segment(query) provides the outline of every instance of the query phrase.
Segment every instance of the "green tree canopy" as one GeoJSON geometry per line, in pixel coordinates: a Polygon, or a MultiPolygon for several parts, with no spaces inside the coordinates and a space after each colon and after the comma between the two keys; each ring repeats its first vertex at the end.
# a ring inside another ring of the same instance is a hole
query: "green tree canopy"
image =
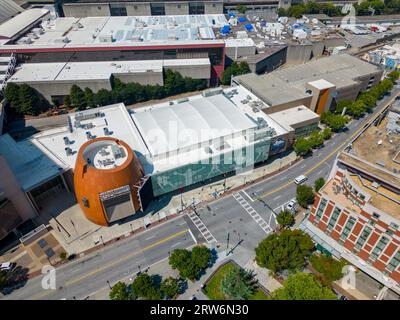
{"type": "Polygon", "coordinates": [[[177,269],[179,271],[181,278],[187,278],[193,281],[199,278],[201,274],[209,265],[211,257],[211,251],[207,247],[203,246],[196,246],[191,251],[184,249],[177,249],[172,252],[169,259],[169,263],[173,269],[177,269]]]}
{"type": "Polygon", "coordinates": [[[299,270],[304,266],[306,257],[312,252],[314,245],[310,237],[301,230],[284,230],[279,234],[272,234],[258,244],[255,250],[256,252],[256,261],[259,266],[267,268],[274,273],[278,273],[287,270],[293,272],[299,270]]]}
{"type": "Polygon", "coordinates": [[[300,206],[304,207],[302,208],[307,208],[309,204],[310,205],[313,204],[315,195],[312,188],[310,186],[304,185],[298,185],[296,191],[296,199],[300,206]]]}
{"type": "Polygon", "coordinates": [[[318,192],[322,187],[325,183],[325,181],[323,177],[321,177],[317,179],[314,183],[314,188],[315,192],[318,192]]]}
{"type": "Polygon", "coordinates": [[[228,298],[236,300],[246,300],[255,292],[257,282],[254,278],[253,272],[246,271],[236,266],[228,271],[222,279],[221,282],[221,290],[228,298]]]}
{"type": "Polygon", "coordinates": [[[309,141],[304,137],[298,137],[293,145],[294,150],[298,156],[299,155],[303,156],[305,155],[311,151],[311,145],[309,141]]]}
{"type": "Polygon", "coordinates": [[[234,62],[224,70],[223,75],[222,73],[221,83],[225,85],[229,85],[231,82],[231,77],[244,74],[249,73],[251,72],[248,64],[244,61],[243,61],[239,64],[236,62],[234,62]]]}
{"type": "Polygon", "coordinates": [[[277,300],[337,300],[336,296],[333,291],[329,288],[324,286],[318,281],[314,275],[307,273],[299,272],[289,276],[285,282],[283,288],[275,290],[272,294],[272,299],[277,300]]]}
{"type": "Polygon", "coordinates": [[[344,266],[347,264],[345,260],[337,260],[331,257],[322,254],[320,255],[314,254],[310,256],[309,260],[313,268],[322,274],[325,279],[329,282],[335,281],[341,279],[343,275],[342,271],[344,266]]]}
{"type": "Polygon", "coordinates": [[[127,286],[124,282],[118,282],[113,286],[109,293],[109,298],[112,300],[130,300],[128,287],[127,286]]]}
{"type": "Polygon", "coordinates": [[[322,136],[324,140],[327,140],[331,138],[332,132],[330,128],[324,128],[324,130],[322,132],[322,136]]]}
{"type": "Polygon", "coordinates": [[[159,290],[156,286],[152,277],[146,273],[142,273],[136,277],[130,287],[131,289],[131,297],[135,299],[142,298],[140,299],[151,300],[158,300],[161,298],[159,290]]]}
{"type": "Polygon", "coordinates": [[[295,220],[295,219],[292,213],[288,210],[283,210],[285,211],[281,211],[277,216],[277,221],[280,226],[281,229],[289,228],[290,227],[294,224],[295,220]]]}
{"type": "MultiPolygon", "coordinates": [[[[347,122],[346,117],[339,114],[334,114],[330,112],[325,112],[321,114],[321,122],[325,124],[331,128],[332,130],[336,132],[344,128],[347,122]]],[[[336,110],[338,110],[338,108],[344,108],[344,107],[348,108],[351,104],[351,101],[350,104],[345,105],[345,101],[341,102],[343,101],[339,102],[336,110]]]]}
{"type": "Polygon", "coordinates": [[[170,277],[168,277],[162,281],[160,288],[161,293],[168,299],[172,299],[178,295],[180,291],[180,286],[178,280],[174,278],[170,277]]]}
{"type": "Polygon", "coordinates": [[[85,94],[83,90],[78,86],[74,84],[71,88],[70,91],[70,97],[71,105],[79,110],[83,110],[86,109],[87,103],[86,104],[85,94]]]}

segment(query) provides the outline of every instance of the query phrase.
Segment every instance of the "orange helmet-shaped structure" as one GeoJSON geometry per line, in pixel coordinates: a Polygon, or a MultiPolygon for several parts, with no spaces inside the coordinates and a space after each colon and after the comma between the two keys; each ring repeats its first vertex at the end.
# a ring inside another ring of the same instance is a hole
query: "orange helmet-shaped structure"
{"type": "Polygon", "coordinates": [[[74,174],[75,193],[79,204],[87,218],[96,224],[106,226],[110,223],[126,217],[140,210],[141,207],[138,195],[138,187],[144,174],[143,168],[134,153],[127,144],[120,140],[108,137],[102,137],[90,140],[81,146],[77,156],[74,174]]]}

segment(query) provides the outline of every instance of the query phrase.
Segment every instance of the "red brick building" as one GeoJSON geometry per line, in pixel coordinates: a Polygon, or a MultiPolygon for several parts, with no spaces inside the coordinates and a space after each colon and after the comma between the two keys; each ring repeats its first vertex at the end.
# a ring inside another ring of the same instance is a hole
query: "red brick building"
{"type": "Polygon", "coordinates": [[[337,165],[332,176],[318,193],[307,220],[303,221],[301,228],[308,232],[318,244],[338,258],[342,257],[387,286],[398,292],[400,291],[400,177],[348,153],[341,153],[337,160],[337,165]]]}

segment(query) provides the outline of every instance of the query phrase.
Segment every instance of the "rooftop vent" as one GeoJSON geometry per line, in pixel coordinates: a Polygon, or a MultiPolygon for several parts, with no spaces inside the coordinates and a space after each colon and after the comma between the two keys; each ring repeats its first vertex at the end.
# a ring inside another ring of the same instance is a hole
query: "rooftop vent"
{"type": "Polygon", "coordinates": [[[89,130],[88,132],[87,130],[86,134],[87,140],[91,140],[92,138],[92,136],[89,130]]]}
{"type": "Polygon", "coordinates": [[[67,156],[71,156],[73,153],[72,154],[72,149],[70,147],[66,147],[65,150],[67,156]]]}
{"type": "Polygon", "coordinates": [[[67,146],[70,145],[70,142],[68,137],[66,135],[65,137],[64,135],[63,140],[66,146],[67,144],[67,146]]]}

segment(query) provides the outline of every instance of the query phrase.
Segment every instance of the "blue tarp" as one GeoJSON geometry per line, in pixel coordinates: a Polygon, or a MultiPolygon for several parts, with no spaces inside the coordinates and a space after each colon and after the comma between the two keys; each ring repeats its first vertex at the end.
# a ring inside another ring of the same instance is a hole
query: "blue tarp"
{"type": "Polygon", "coordinates": [[[229,12],[228,15],[229,18],[231,18],[236,16],[234,12],[229,12]]]}
{"type": "Polygon", "coordinates": [[[242,23],[247,21],[248,20],[244,17],[240,17],[239,19],[238,17],[238,22],[242,23]]]}
{"type": "Polygon", "coordinates": [[[220,32],[224,34],[228,34],[230,31],[230,26],[228,25],[223,26],[220,30],[220,32]]]}
{"type": "Polygon", "coordinates": [[[250,24],[246,24],[245,27],[247,31],[252,31],[253,30],[253,26],[250,24]]]}

